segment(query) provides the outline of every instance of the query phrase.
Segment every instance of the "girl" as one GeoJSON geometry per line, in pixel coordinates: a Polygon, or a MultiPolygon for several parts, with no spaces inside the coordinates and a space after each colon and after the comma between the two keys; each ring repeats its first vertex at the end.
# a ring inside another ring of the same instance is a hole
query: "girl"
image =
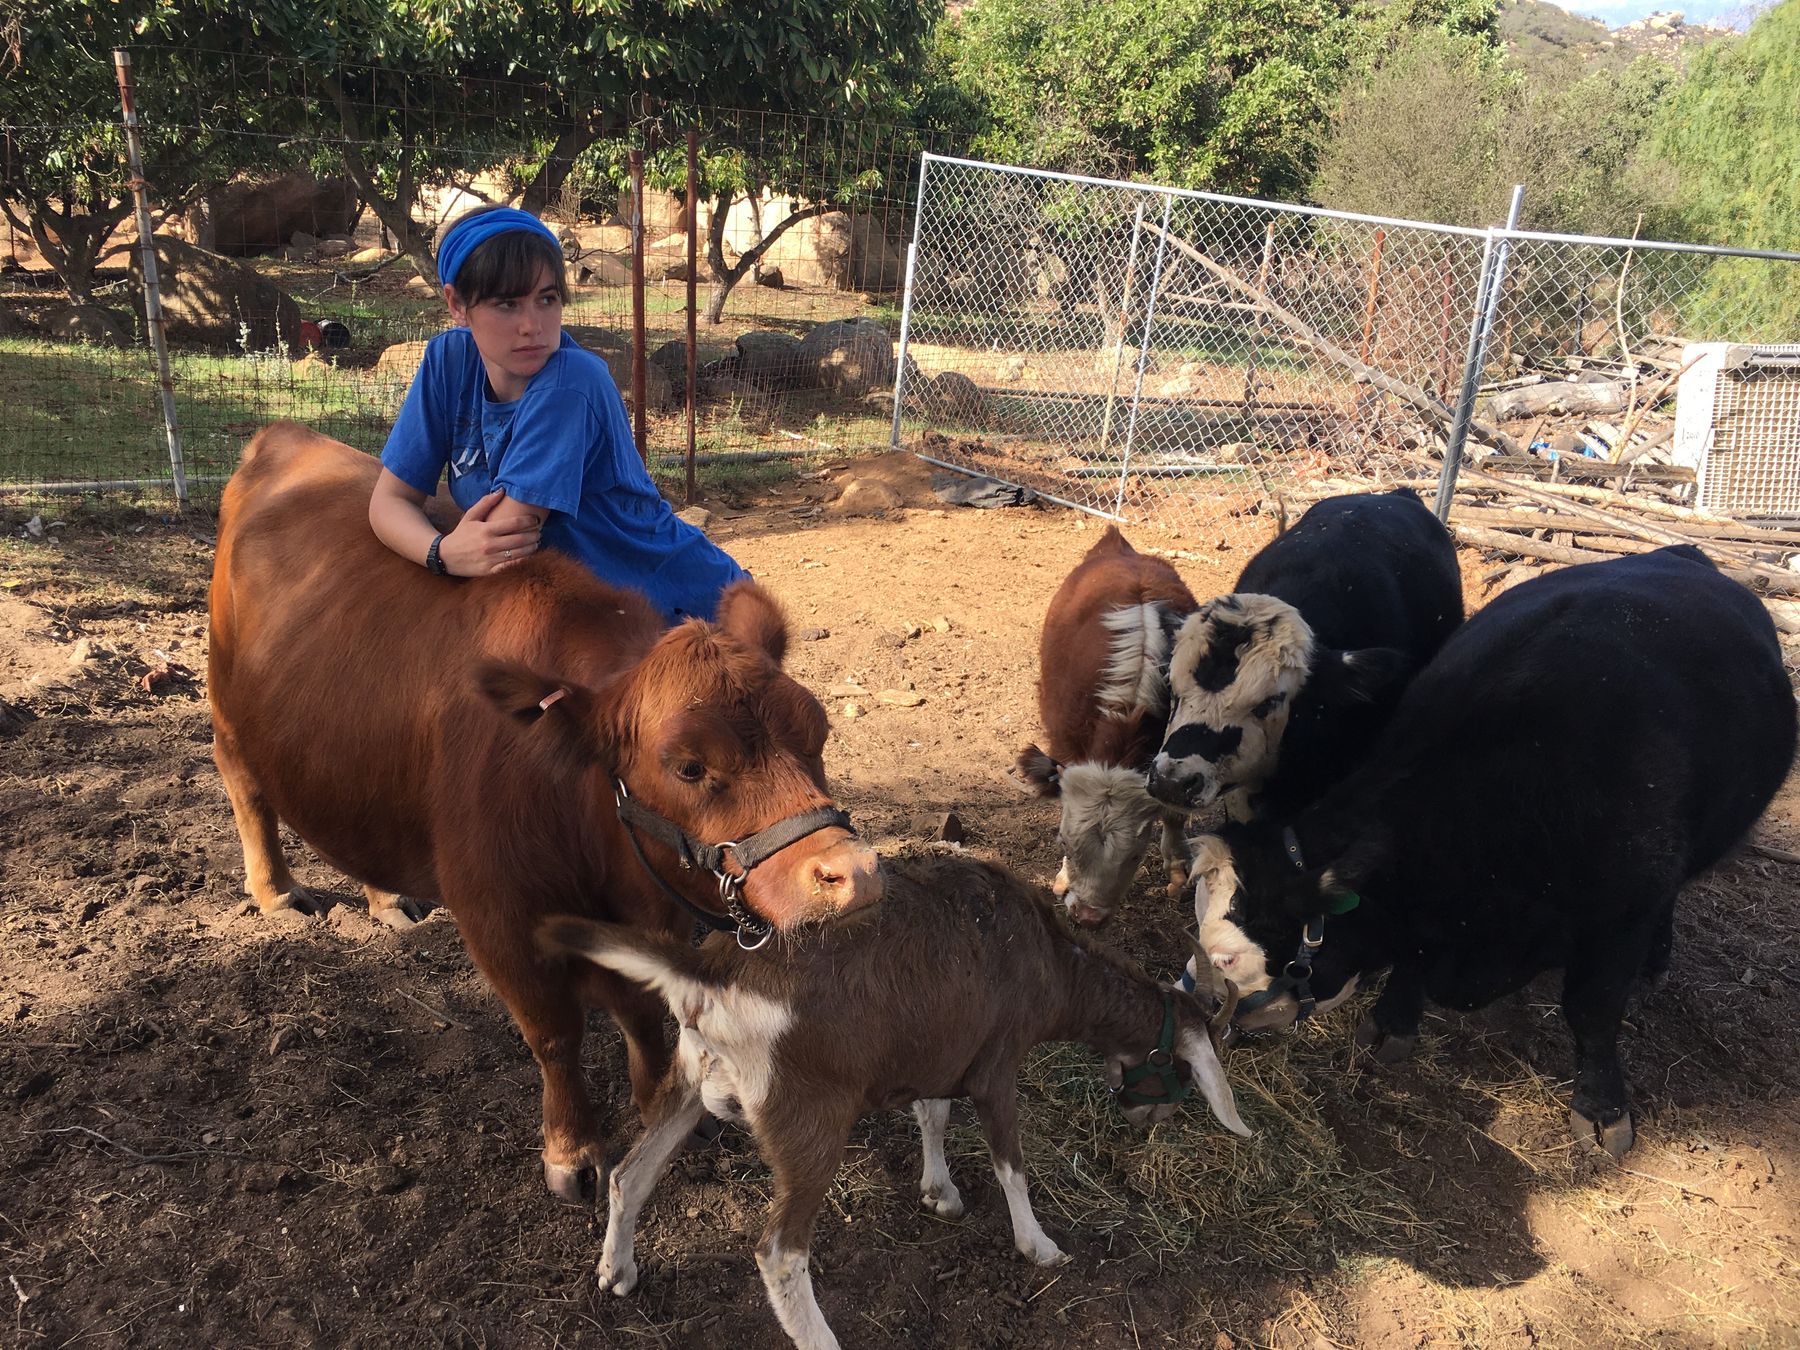
{"type": "Polygon", "coordinates": [[[550,230],[528,212],[491,206],[463,215],[440,240],[437,263],[445,301],[457,326],[431,339],[381,458],[383,467],[368,508],[371,528],[390,549],[439,575],[488,576],[524,560],[542,544],[574,555],[605,581],[645,593],[671,623],[690,617],[712,619],[721,589],[746,573],[700,531],[678,519],[657,490],[636,451],[622,401],[605,364],[560,330],[568,292],[562,247],[550,230]],[[465,513],[452,532],[438,533],[422,509],[448,465],[451,494],[465,513]]]}

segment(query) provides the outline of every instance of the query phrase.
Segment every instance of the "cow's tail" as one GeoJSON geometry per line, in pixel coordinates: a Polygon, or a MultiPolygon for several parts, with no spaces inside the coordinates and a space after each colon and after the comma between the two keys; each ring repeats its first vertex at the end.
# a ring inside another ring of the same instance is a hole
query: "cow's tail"
{"type": "Polygon", "coordinates": [[[703,1001],[713,988],[702,972],[696,951],[672,940],[654,937],[620,925],[599,922],[570,915],[557,915],[546,920],[537,928],[537,945],[548,954],[574,955],[616,973],[656,993],[675,1009],[696,1001],[703,1001]]]}

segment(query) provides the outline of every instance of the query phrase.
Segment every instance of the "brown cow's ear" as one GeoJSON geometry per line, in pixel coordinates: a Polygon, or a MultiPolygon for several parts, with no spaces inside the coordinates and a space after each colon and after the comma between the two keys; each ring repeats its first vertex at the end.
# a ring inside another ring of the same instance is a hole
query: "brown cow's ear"
{"type": "Polygon", "coordinates": [[[500,711],[523,726],[548,732],[544,742],[572,761],[577,768],[597,762],[610,762],[611,757],[596,715],[593,693],[581,686],[559,681],[512,662],[488,661],[480,664],[475,675],[480,692],[500,711]]]}
{"type": "Polygon", "coordinates": [[[788,630],[786,617],[777,601],[753,580],[747,578],[730,584],[721,595],[716,620],[719,627],[747,644],[764,650],[778,666],[783,662],[787,648],[788,630]]]}
{"type": "Polygon", "coordinates": [[[1016,764],[1024,780],[1037,795],[1047,797],[1059,797],[1061,790],[1061,766],[1035,744],[1030,744],[1019,753],[1016,764]]]}

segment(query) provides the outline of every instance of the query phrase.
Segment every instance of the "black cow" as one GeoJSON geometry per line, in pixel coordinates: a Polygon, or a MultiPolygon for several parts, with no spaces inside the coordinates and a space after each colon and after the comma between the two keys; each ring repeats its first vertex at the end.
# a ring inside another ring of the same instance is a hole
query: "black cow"
{"type": "Polygon", "coordinates": [[[1796,745],[1796,705],[1771,621],[1758,601],[1689,546],[1564,569],[1509,590],[1468,621],[1409,687],[1388,729],[1365,763],[1289,824],[1263,820],[1196,841],[1197,910],[1208,958],[1246,993],[1238,1019],[1244,1027],[1282,1025],[1347,998],[1359,979],[1390,967],[1386,987],[1357,1038],[1386,1061],[1411,1050],[1424,1001],[1470,1010],[1520,987],[1545,969],[1564,968],[1563,1009],[1575,1040],[1577,1070],[1570,1121],[1576,1135],[1621,1157],[1633,1139],[1616,1039],[1633,978],[1660,979],[1670,962],[1676,892],[1740,841],[1787,776],[1796,745]]]}
{"type": "Polygon", "coordinates": [[[1184,621],[1173,646],[1169,678],[1175,706],[1147,785],[1157,799],[1190,811],[1224,793],[1234,819],[1255,813],[1281,818],[1299,809],[1350,769],[1373,742],[1409,678],[1431,658],[1463,619],[1460,570],[1449,533],[1409,488],[1386,493],[1345,495],[1322,500],[1250,560],[1236,582],[1235,593],[1212,600],[1184,621]]]}

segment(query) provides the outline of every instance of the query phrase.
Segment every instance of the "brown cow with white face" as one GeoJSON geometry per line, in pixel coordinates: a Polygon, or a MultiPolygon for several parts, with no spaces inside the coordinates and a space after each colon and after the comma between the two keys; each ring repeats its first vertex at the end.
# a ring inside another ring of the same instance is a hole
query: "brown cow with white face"
{"type": "Polygon", "coordinates": [[[1047,611],[1040,640],[1039,711],[1049,739],[1049,752],[1027,745],[1016,761],[1023,776],[1040,795],[1061,797],[1059,838],[1064,858],[1053,888],[1075,920],[1091,924],[1105,921],[1127,892],[1158,829],[1172,895],[1184,889],[1186,853],[1181,834],[1184,812],[1152,799],[1146,788],[1146,772],[1162,738],[1168,715],[1167,674],[1171,634],[1196,605],[1187,587],[1168,562],[1136,552],[1111,525],[1059,587],[1047,611]]]}
{"type": "Polygon", "coordinates": [[[493,578],[455,582],[395,557],[367,528],[366,506],[378,467],[370,457],[288,422],[256,436],[225,493],[210,604],[209,691],[217,761],[239,825],[249,894],[260,910],[317,908],[282,860],[277,825],[284,821],[323,857],[364,885],[372,911],[402,923],[403,896],[447,904],[476,963],[510,1009],[543,1072],[544,1175],[553,1192],[578,1199],[582,1170],[601,1163],[601,1144],[580,1070],[586,1008],[606,1007],[625,1035],[634,1100],[645,1110],[671,1056],[659,1000],[617,976],[541,956],[532,937],[542,916],[570,911],[662,934],[686,934],[693,919],[681,907],[734,913],[715,922],[752,934],[858,908],[880,896],[878,859],[831,806],[820,758],[829,727],[819,702],[781,670],[786,623],[767,593],[746,580],[725,592],[716,624],[691,621],[669,631],[643,596],[604,585],[573,560],[547,551],[493,578]]]}

